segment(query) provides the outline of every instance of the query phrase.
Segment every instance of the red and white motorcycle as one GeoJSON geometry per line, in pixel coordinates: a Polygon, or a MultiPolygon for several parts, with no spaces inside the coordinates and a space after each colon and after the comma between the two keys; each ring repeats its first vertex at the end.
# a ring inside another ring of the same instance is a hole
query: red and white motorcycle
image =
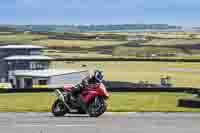
{"type": "Polygon", "coordinates": [[[91,85],[83,86],[85,87],[81,93],[79,94],[79,98],[73,99],[75,98],[71,98],[71,92],[74,87],[71,85],[65,85],[63,91],[61,91],[57,89],[55,92],[57,98],[53,105],[52,106],[52,112],[54,116],[63,116],[68,113],[69,114],[89,114],[90,117],[97,117],[101,115],[106,111],[107,107],[106,101],[109,97],[109,93],[107,92],[106,88],[102,82],[98,82],[96,83],[91,85]]]}

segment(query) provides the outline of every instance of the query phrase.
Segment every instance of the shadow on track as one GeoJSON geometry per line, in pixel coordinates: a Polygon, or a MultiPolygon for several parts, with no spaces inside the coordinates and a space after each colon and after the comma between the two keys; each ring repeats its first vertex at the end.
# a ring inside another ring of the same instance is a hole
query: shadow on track
{"type": "Polygon", "coordinates": [[[52,118],[91,118],[87,115],[67,115],[59,117],[56,117],[52,115],[52,116],[49,117],[52,118]]]}

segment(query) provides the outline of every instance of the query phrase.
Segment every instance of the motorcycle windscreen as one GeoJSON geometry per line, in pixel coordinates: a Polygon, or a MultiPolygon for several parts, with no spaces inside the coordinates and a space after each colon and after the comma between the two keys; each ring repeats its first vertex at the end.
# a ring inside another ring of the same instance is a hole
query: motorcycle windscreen
{"type": "Polygon", "coordinates": [[[63,88],[65,92],[70,91],[71,91],[71,90],[73,87],[73,85],[71,84],[65,84],[63,88]]]}

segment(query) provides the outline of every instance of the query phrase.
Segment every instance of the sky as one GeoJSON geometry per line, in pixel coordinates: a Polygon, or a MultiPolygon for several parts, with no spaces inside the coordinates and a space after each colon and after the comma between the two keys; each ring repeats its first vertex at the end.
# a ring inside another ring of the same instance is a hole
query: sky
{"type": "Polygon", "coordinates": [[[95,25],[102,24],[167,24],[185,26],[200,26],[200,0],[0,0],[0,24],[16,24],[20,25],[29,24],[55,24],[59,25],[70,24],[97,24],[95,25]]]}

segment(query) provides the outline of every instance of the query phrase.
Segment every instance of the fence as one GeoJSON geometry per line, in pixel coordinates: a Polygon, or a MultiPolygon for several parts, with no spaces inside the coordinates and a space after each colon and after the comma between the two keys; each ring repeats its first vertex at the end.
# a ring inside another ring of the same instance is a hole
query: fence
{"type": "MultiPolygon", "coordinates": [[[[129,61],[142,62],[146,61],[144,62],[184,62],[188,63],[186,62],[190,63],[194,62],[199,63],[200,61],[200,59],[177,59],[161,58],[125,58],[121,57],[123,58],[57,58],[50,60],[53,61],[80,61],[85,62],[83,61],[88,62],[102,62],[109,61],[107,62],[114,61],[122,61],[120,62],[125,61],[123,62],[127,61],[125,62],[129,61]]],[[[32,59],[29,61],[38,61],[36,60],[32,60],[32,59]]],[[[47,61],[49,61],[48,59],[47,61]]]]}
{"type": "MultiPolygon", "coordinates": [[[[107,88],[109,92],[168,92],[185,93],[190,93],[199,94],[200,92],[200,88],[185,88],[181,87],[167,88],[157,87],[159,88],[107,88]]],[[[62,88],[36,88],[38,89],[34,88],[25,88],[27,89],[21,88],[17,88],[13,89],[0,89],[0,93],[30,93],[47,92],[52,92],[56,89],[58,89],[62,90],[62,88]]]]}

